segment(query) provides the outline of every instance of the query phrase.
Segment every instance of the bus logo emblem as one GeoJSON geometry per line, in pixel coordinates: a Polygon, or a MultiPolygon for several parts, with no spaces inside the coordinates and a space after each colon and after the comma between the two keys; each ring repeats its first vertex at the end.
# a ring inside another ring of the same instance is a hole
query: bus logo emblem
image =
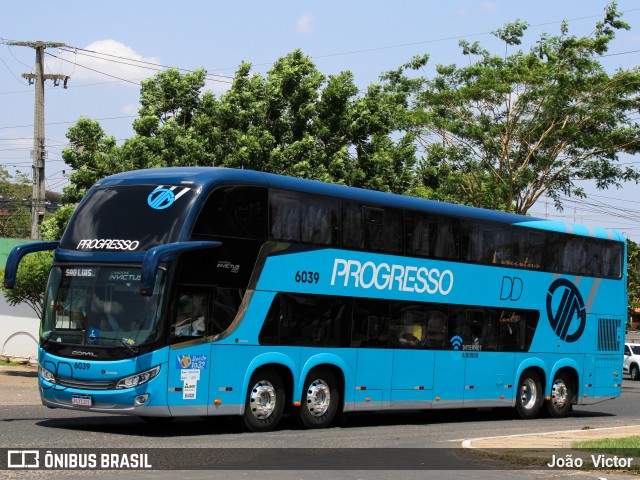
{"type": "Polygon", "coordinates": [[[552,283],[547,294],[546,305],[549,322],[556,335],[562,340],[569,343],[577,341],[583,334],[586,324],[586,311],[584,301],[578,289],[573,283],[566,279],[558,279],[552,283]],[[553,300],[556,299],[555,306],[553,300]],[[556,308],[554,314],[554,305],[556,308]]]}
{"type": "Polygon", "coordinates": [[[164,188],[158,187],[149,194],[147,201],[148,205],[152,208],[158,210],[166,209],[174,203],[176,198],[174,194],[171,190],[164,188]]]}

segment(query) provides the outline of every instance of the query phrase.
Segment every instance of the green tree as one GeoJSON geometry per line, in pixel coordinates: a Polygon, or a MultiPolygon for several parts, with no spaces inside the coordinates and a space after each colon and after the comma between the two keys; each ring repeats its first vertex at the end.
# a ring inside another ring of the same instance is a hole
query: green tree
{"type": "MultiPolygon", "coordinates": [[[[21,303],[25,303],[34,310],[39,318],[42,314],[44,303],[44,295],[47,281],[52,262],[52,252],[38,252],[24,257],[21,261],[17,273],[14,289],[6,289],[2,284],[0,287],[8,303],[13,306],[21,303]]],[[[43,240],[55,240],[60,239],[72,214],[75,209],[75,205],[67,205],[59,209],[42,223],[40,227],[40,233],[43,240]]],[[[0,278],[4,278],[4,270],[0,270],[0,278]]]]}
{"type": "Polygon", "coordinates": [[[501,54],[492,54],[478,43],[460,42],[462,53],[467,59],[464,66],[438,65],[435,74],[429,77],[416,75],[428,61],[428,56],[418,57],[395,71],[384,74],[388,89],[405,96],[408,107],[407,116],[408,130],[414,134],[425,155],[416,170],[424,191],[433,192],[434,196],[476,206],[525,214],[545,192],[562,208],[562,196],[586,196],[578,180],[592,180],[598,188],[603,189],[640,178],[637,169],[619,162],[621,153],[636,153],[640,146],[640,127],[635,120],[640,104],[640,71],[636,68],[608,74],[598,60],[606,53],[617,29],[629,29],[614,3],[607,7],[604,19],[597,23],[594,33],[588,37],[577,37],[569,34],[567,24],[563,22],[560,34],[553,36],[543,34],[529,51],[508,52],[521,43],[527,23],[516,21],[493,33],[504,42],[506,50],[501,54]]]}
{"type": "Polygon", "coordinates": [[[72,145],[63,152],[64,159],[74,170],[64,197],[65,202],[77,202],[91,185],[106,175],[128,170],[169,166],[217,166],[251,169],[401,193],[406,193],[414,186],[412,169],[415,162],[415,149],[412,133],[399,134],[404,98],[372,84],[361,97],[350,72],[327,76],[319,72],[309,57],[297,50],[277,60],[265,77],[251,73],[251,64],[244,62],[239,67],[230,90],[218,98],[210,92],[202,92],[207,73],[202,69],[182,75],[176,69],[169,69],[142,83],[139,116],[134,122],[135,135],[117,147],[113,138],[107,136],[97,122],[82,118],[66,134],[72,145]]]}
{"type": "Polygon", "coordinates": [[[23,174],[19,172],[15,175],[11,175],[6,169],[0,167],[0,237],[9,238],[29,238],[31,234],[31,216],[30,212],[31,198],[31,184],[28,178],[23,174]]]}
{"type": "Polygon", "coordinates": [[[40,235],[43,240],[60,240],[71,217],[75,211],[76,205],[70,204],[63,206],[54,212],[54,214],[48,217],[40,226],[40,235]]]}
{"type": "MultiPolygon", "coordinates": [[[[8,303],[13,306],[23,302],[33,309],[39,319],[42,314],[44,302],[44,294],[49,273],[52,261],[52,254],[49,252],[38,252],[26,256],[22,259],[18,268],[15,285],[13,289],[7,289],[2,285],[1,289],[8,303]]],[[[0,278],[4,278],[4,268],[0,272],[0,278]]]]}
{"type": "Polygon", "coordinates": [[[73,170],[69,177],[69,184],[65,187],[62,199],[64,203],[76,203],[81,199],[88,188],[101,178],[110,174],[123,171],[118,158],[119,151],[113,136],[106,136],[103,130],[97,121],[82,117],[76,124],[72,125],[66,135],[71,145],[63,150],[62,157],[66,164],[70,166],[73,170]]]}
{"type": "Polygon", "coordinates": [[[637,309],[640,309],[640,246],[636,243],[630,240],[627,240],[627,249],[628,289],[629,316],[633,315],[637,309]]]}

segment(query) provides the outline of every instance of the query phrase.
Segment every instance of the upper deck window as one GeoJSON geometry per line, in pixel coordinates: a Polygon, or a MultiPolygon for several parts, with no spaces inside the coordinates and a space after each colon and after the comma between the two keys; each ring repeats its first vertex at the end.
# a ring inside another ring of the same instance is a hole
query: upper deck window
{"type": "Polygon", "coordinates": [[[193,231],[193,235],[208,235],[259,240],[266,240],[267,224],[267,189],[261,187],[247,186],[231,186],[219,188],[213,191],[207,200],[197,220],[193,231]]]}
{"type": "Polygon", "coordinates": [[[91,190],[74,215],[61,240],[60,248],[73,250],[122,252],[131,251],[143,251],[159,245],[172,242],[177,240],[187,215],[196,196],[195,192],[190,188],[182,186],[160,185],[119,185],[99,187],[91,190]]]}
{"type": "Polygon", "coordinates": [[[392,253],[401,253],[403,248],[402,225],[402,211],[396,209],[367,206],[354,202],[344,201],[342,205],[342,247],[392,253]]]}
{"type": "Polygon", "coordinates": [[[279,191],[272,191],[270,199],[270,237],[274,240],[297,242],[320,245],[338,245],[338,222],[339,202],[334,199],[295,192],[279,191]]]}

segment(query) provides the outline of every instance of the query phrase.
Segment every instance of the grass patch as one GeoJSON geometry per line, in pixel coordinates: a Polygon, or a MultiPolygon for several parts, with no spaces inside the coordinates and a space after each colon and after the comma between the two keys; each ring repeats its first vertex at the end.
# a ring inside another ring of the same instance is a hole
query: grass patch
{"type": "Polygon", "coordinates": [[[0,362],[0,366],[18,366],[23,364],[19,362],[1,361],[0,362]]]}
{"type": "Polygon", "coordinates": [[[618,454],[616,453],[632,456],[636,456],[640,457],[640,436],[630,436],[632,437],[612,438],[575,442],[572,444],[572,448],[584,450],[602,451],[603,453],[612,454],[618,454]]]}
{"type": "Polygon", "coordinates": [[[592,459],[594,455],[604,455],[608,457],[633,458],[633,462],[629,465],[626,471],[631,471],[637,473],[640,469],[640,436],[629,436],[631,437],[613,438],[609,438],[594,440],[576,442],[572,443],[572,448],[583,453],[589,453],[592,459]]]}

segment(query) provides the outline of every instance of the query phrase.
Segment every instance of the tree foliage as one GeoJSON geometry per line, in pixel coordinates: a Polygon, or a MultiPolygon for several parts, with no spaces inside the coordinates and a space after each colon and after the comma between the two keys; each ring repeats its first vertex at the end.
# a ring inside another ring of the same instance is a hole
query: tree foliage
{"type": "Polygon", "coordinates": [[[277,60],[265,77],[251,73],[250,63],[241,63],[230,90],[218,97],[204,89],[206,72],[202,69],[182,75],[176,69],[169,69],[142,83],[139,116],[134,122],[135,135],[117,147],[113,137],[107,136],[97,122],[82,118],[66,134],[72,146],[63,152],[63,158],[75,171],[70,178],[70,186],[65,189],[64,201],[77,203],[89,186],[104,176],[126,170],[167,166],[218,166],[251,169],[407,194],[414,186],[415,143],[411,132],[399,133],[403,98],[374,84],[361,96],[349,71],[327,77],[319,72],[309,57],[297,50],[277,60]]]}
{"type": "MultiPolygon", "coordinates": [[[[417,168],[421,186],[438,197],[477,206],[526,214],[544,192],[553,198],[557,207],[562,208],[562,196],[585,196],[579,180],[593,180],[599,189],[620,185],[623,181],[640,179],[638,171],[619,162],[620,153],[636,153],[640,146],[640,128],[635,120],[640,104],[640,73],[637,69],[621,70],[609,75],[599,61],[619,29],[628,29],[614,3],[607,8],[605,16],[590,37],[577,37],[569,34],[567,24],[563,23],[560,34],[553,36],[544,34],[528,52],[519,50],[509,54],[492,54],[478,43],[459,42],[468,66],[438,65],[434,76],[415,76],[428,62],[428,56],[419,57],[385,76],[389,90],[405,95],[408,107],[408,130],[414,134],[425,153],[417,168]]],[[[518,20],[494,32],[508,50],[521,43],[527,24],[518,20]]]]}
{"type": "Polygon", "coordinates": [[[26,175],[19,173],[12,175],[5,169],[0,166],[0,237],[7,238],[29,238],[31,234],[31,215],[30,211],[31,201],[31,184],[26,175]]]}
{"type": "MultiPolygon", "coordinates": [[[[0,287],[8,303],[13,306],[22,303],[28,304],[40,319],[44,304],[44,295],[53,257],[51,252],[38,252],[24,257],[21,261],[17,272],[15,285],[13,289],[6,289],[2,284],[0,287]]],[[[75,208],[73,205],[66,205],[59,209],[55,213],[44,220],[40,227],[40,233],[43,240],[53,240],[60,239],[75,208]]],[[[0,279],[4,278],[4,270],[0,270],[0,279]]]]}
{"type": "MultiPolygon", "coordinates": [[[[24,303],[34,310],[39,319],[42,315],[44,300],[44,294],[49,273],[52,261],[52,254],[49,252],[38,252],[26,256],[22,259],[18,268],[15,285],[13,289],[7,289],[2,285],[1,289],[9,305],[15,306],[20,303],[24,303]]],[[[0,278],[4,278],[4,268],[0,272],[0,278]]]]}
{"type": "Polygon", "coordinates": [[[627,261],[628,275],[627,279],[628,283],[628,292],[629,314],[630,315],[634,314],[637,309],[640,309],[640,246],[636,243],[630,240],[627,240],[627,261]]]}

